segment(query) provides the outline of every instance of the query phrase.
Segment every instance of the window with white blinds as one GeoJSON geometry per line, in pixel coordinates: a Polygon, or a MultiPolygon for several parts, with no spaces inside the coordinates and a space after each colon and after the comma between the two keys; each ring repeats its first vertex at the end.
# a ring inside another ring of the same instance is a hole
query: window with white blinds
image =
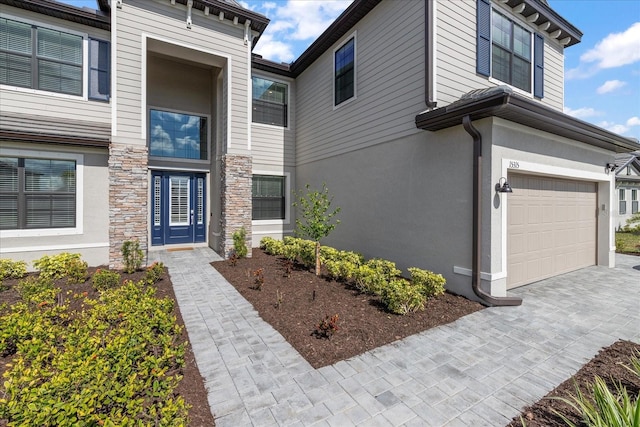
{"type": "MultiPolygon", "coordinates": [[[[84,49],[83,36],[5,18],[0,18],[0,84],[79,96],[83,96],[83,65],[84,49]]],[[[88,98],[108,101],[110,92],[110,42],[89,38],[89,51],[89,71],[88,98]]]]}
{"type": "Polygon", "coordinates": [[[76,162],[72,160],[61,160],[9,157],[0,157],[0,230],[62,228],[76,227],[76,162]]]}

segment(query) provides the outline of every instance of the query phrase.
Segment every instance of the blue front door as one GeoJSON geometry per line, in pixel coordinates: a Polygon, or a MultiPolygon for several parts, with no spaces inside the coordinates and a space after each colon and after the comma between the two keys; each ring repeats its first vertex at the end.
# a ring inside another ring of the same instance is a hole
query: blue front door
{"type": "Polygon", "coordinates": [[[206,234],[206,203],[205,174],[153,171],[152,176],[152,207],[151,211],[152,231],[152,245],[179,244],[204,242],[206,234]]]}

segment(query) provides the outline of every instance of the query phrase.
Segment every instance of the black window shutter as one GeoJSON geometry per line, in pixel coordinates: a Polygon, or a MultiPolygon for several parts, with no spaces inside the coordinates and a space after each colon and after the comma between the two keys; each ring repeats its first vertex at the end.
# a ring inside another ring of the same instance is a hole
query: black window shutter
{"type": "Polygon", "coordinates": [[[477,73],[486,76],[490,76],[491,48],[491,7],[490,0],[477,0],[477,73]]]}
{"type": "Polygon", "coordinates": [[[108,101],[110,97],[110,43],[106,41],[94,39],[89,39],[89,93],[88,97],[91,99],[108,101]]]}
{"type": "Polygon", "coordinates": [[[544,41],[543,37],[539,34],[535,34],[534,41],[534,96],[538,98],[544,98],[544,41]]]}

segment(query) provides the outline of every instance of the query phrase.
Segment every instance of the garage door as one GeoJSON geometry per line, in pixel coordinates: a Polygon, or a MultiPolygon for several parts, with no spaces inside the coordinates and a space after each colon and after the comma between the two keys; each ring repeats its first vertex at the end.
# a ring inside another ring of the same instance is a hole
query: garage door
{"type": "Polygon", "coordinates": [[[510,174],[508,180],[514,192],[501,197],[508,197],[507,228],[507,287],[511,288],[534,282],[545,278],[596,264],[596,218],[597,200],[595,183],[516,174],[510,174]]]}

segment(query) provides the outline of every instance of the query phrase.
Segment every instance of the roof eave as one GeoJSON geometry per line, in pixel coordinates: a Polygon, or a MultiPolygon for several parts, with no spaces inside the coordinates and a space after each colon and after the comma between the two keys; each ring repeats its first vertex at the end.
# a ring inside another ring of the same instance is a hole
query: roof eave
{"type": "Polygon", "coordinates": [[[619,153],[634,151],[640,148],[637,140],[624,137],[552,109],[539,103],[508,92],[501,92],[460,104],[454,103],[449,106],[419,114],[415,119],[417,127],[424,130],[435,131],[462,124],[463,117],[470,116],[471,120],[477,120],[488,117],[498,117],[536,129],[554,134],[619,153]]]}
{"type": "Polygon", "coordinates": [[[105,30],[110,31],[110,17],[106,12],[76,7],[70,5],[49,0],[0,0],[0,4],[3,4],[43,14],[65,20],[105,30]]]}

